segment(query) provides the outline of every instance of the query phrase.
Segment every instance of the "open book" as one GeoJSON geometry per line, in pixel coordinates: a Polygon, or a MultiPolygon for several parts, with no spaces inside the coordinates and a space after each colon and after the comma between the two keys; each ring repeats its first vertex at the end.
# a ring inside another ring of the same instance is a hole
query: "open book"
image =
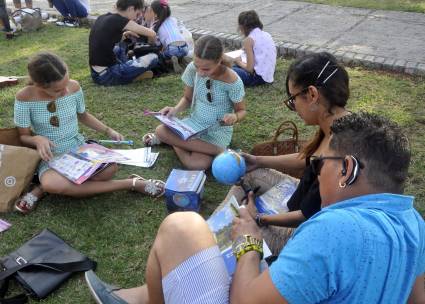
{"type": "Polygon", "coordinates": [[[194,128],[178,118],[174,116],[168,117],[166,115],[158,114],[149,114],[156,118],[169,128],[180,137],[184,140],[187,140],[195,136],[199,136],[215,125],[211,126],[203,126],[197,125],[195,130],[194,128]]]}
{"type": "Polygon", "coordinates": [[[258,212],[266,214],[278,214],[288,212],[287,202],[295,191],[298,185],[297,180],[289,176],[284,179],[271,188],[261,195],[255,198],[255,204],[258,212]]]}
{"type": "Polygon", "coordinates": [[[69,152],[56,157],[48,163],[49,167],[61,174],[76,184],[80,184],[107,167],[109,163],[113,163],[127,160],[129,159],[112,150],[97,144],[85,144],[82,146],[69,152]]]}
{"type": "MultiPolygon", "coordinates": [[[[219,210],[213,214],[212,213],[211,217],[206,221],[214,235],[221,252],[227,268],[230,277],[233,275],[236,269],[236,264],[237,262],[232,250],[232,242],[231,238],[232,224],[234,217],[238,215],[239,204],[234,196],[231,196],[228,202],[219,210]]],[[[271,255],[271,251],[267,245],[263,240],[263,259],[271,255]]]]}
{"type": "Polygon", "coordinates": [[[159,152],[152,152],[150,147],[144,147],[146,148],[132,149],[113,149],[113,151],[118,153],[129,159],[125,160],[116,162],[125,165],[143,167],[148,168],[152,166],[155,162],[159,156],[159,152]]]}
{"type": "Polygon", "coordinates": [[[235,59],[239,57],[241,57],[241,60],[246,63],[247,59],[246,58],[246,54],[244,50],[240,49],[237,50],[228,52],[227,52],[224,54],[234,60],[235,59]]]}

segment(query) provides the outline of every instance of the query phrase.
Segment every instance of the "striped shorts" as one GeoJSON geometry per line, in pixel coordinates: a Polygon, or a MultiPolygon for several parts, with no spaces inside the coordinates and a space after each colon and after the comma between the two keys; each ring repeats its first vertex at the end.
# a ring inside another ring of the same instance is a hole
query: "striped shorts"
{"type": "Polygon", "coordinates": [[[214,246],[203,250],[190,257],[165,276],[162,281],[165,304],[229,304],[230,279],[225,264],[218,246],[214,246]]]}

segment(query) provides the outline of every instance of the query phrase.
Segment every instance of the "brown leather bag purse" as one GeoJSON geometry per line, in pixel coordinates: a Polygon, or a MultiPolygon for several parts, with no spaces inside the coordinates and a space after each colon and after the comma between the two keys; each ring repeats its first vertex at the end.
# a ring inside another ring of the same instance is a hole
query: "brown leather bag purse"
{"type": "Polygon", "coordinates": [[[300,152],[301,144],[298,137],[298,131],[297,127],[294,122],[290,121],[285,121],[278,127],[272,139],[271,140],[256,144],[252,149],[251,154],[256,155],[261,155],[270,156],[288,154],[300,152]],[[289,131],[293,134],[290,138],[286,139],[280,139],[281,136],[285,131],[289,131]]]}
{"type": "MultiPolygon", "coordinates": [[[[282,155],[287,154],[298,153],[307,141],[303,140],[299,140],[297,127],[295,123],[291,121],[285,121],[278,127],[272,139],[268,141],[262,142],[255,145],[251,151],[251,154],[255,155],[270,156],[282,155]],[[284,139],[281,138],[285,132],[289,132],[292,136],[290,138],[284,139]]],[[[303,169],[296,170],[288,169],[283,172],[290,175],[294,177],[300,178],[305,170],[303,169]]]]}

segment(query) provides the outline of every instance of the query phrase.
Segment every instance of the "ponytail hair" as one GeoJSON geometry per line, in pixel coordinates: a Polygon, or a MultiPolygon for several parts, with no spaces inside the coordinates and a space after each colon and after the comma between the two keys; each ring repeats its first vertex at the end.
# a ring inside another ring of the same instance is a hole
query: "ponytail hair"
{"type": "Polygon", "coordinates": [[[167,1],[165,0],[155,0],[150,4],[151,8],[158,18],[158,20],[155,24],[153,30],[157,33],[159,29],[162,24],[167,18],[171,16],[171,11],[167,1]]]}

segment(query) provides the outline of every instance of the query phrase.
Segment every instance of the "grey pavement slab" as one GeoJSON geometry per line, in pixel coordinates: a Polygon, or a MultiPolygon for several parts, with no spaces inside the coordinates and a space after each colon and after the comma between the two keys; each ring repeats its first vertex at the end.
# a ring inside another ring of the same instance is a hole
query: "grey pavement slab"
{"type": "MultiPolygon", "coordinates": [[[[275,38],[279,56],[301,56],[308,53],[326,50],[332,53],[344,63],[414,74],[425,75],[425,14],[339,7],[295,1],[273,0],[169,0],[171,7],[172,15],[183,21],[196,37],[206,33],[217,35],[224,41],[227,47],[240,47],[241,39],[237,30],[237,17],[240,12],[245,10],[254,9],[258,12],[266,30],[275,38]],[[223,35],[219,33],[232,34],[223,35]]],[[[113,9],[116,0],[90,0],[91,14],[101,14],[113,9]]],[[[48,8],[47,0],[33,0],[35,7],[48,8]]],[[[12,0],[6,0],[8,6],[12,7],[12,0]]]]}

